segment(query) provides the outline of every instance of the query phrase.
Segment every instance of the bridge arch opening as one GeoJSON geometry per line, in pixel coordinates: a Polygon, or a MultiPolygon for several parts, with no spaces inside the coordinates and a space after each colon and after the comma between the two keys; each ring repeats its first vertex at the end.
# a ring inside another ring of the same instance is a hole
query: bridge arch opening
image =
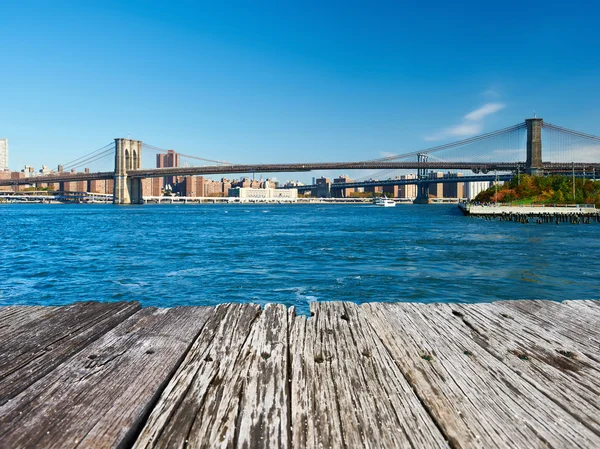
{"type": "Polygon", "coordinates": [[[130,170],[131,168],[131,161],[130,154],[128,150],[129,149],[125,149],[125,166],[126,170],[130,170]]]}
{"type": "Polygon", "coordinates": [[[131,168],[131,169],[135,169],[134,170],[139,168],[139,163],[138,154],[136,150],[133,150],[133,164],[131,168]]]}

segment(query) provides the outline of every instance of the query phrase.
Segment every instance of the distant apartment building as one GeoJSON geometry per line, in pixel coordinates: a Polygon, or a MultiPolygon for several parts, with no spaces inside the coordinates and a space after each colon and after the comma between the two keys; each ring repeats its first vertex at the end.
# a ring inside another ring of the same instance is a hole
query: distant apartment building
{"type": "Polygon", "coordinates": [[[142,178],[142,196],[146,197],[149,196],[161,196],[165,185],[164,178],[142,178]]]}
{"type": "Polygon", "coordinates": [[[53,173],[54,173],[52,169],[49,169],[46,165],[42,165],[42,168],[37,172],[41,175],[49,175],[53,173]]]}
{"type": "MultiPolygon", "coordinates": [[[[398,191],[398,198],[412,199],[416,198],[417,194],[417,184],[408,184],[406,185],[400,185],[398,191]]],[[[400,179],[404,180],[408,180],[417,179],[417,175],[412,173],[400,176],[400,179]]]]}
{"type": "Polygon", "coordinates": [[[379,185],[381,186],[368,186],[364,187],[364,192],[368,193],[379,194],[383,193],[383,186],[379,185]]]}
{"type": "Polygon", "coordinates": [[[260,180],[256,180],[245,177],[239,180],[233,180],[231,184],[232,189],[233,188],[237,187],[244,188],[261,188],[261,187],[264,183],[264,182],[260,180]]]}
{"type": "Polygon", "coordinates": [[[23,173],[24,173],[24,177],[32,177],[36,175],[35,172],[35,168],[31,166],[26,165],[23,170],[20,171],[23,173]]]}
{"type": "Polygon", "coordinates": [[[383,185],[382,188],[382,193],[387,197],[399,198],[399,186],[397,185],[383,185]]]}
{"type": "MultiPolygon", "coordinates": [[[[174,168],[180,166],[180,155],[173,150],[168,150],[167,154],[158,154],[156,157],[156,168],[174,168]]],[[[164,178],[164,184],[174,185],[178,183],[179,179],[174,176],[168,176],[164,178]]]]}
{"type": "Polygon", "coordinates": [[[184,181],[185,185],[185,189],[184,193],[186,197],[205,197],[205,185],[206,179],[202,176],[187,176],[184,181]]]}
{"type": "Polygon", "coordinates": [[[4,138],[0,138],[0,171],[7,170],[8,170],[8,139],[4,138]]]}
{"type": "MultiPolygon", "coordinates": [[[[346,198],[350,196],[351,194],[355,192],[355,188],[343,188],[337,189],[337,188],[332,191],[333,195],[337,197],[346,198]]],[[[347,175],[342,175],[337,178],[334,178],[333,183],[350,183],[354,181],[347,175]]]]}
{"type": "MultiPolygon", "coordinates": [[[[11,172],[7,169],[0,169],[0,180],[6,180],[11,179],[11,172]]],[[[13,187],[9,186],[0,186],[0,191],[11,191],[13,187]]]]}
{"type": "MultiPolygon", "coordinates": [[[[464,182],[452,182],[443,184],[443,198],[465,198],[464,186],[464,182]]],[[[463,173],[449,173],[451,172],[445,174],[444,178],[459,178],[463,177],[463,173]]]]}
{"type": "MultiPolygon", "coordinates": [[[[22,179],[26,177],[24,173],[22,172],[9,172],[10,174],[10,179],[16,180],[18,179],[22,179]]],[[[9,189],[15,191],[19,191],[23,190],[28,187],[30,187],[27,185],[14,185],[9,189]]]]}
{"type": "Polygon", "coordinates": [[[179,167],[180,163],[180,155],[173,150],[168,150],[167,154],[158,154],[156,158],[156,168],[168,168],[179,167]]]}
{"type": "MultiPolygon", "coordinates": [[[[78,182],[76,181],[68,181],[63,182],[60,182],[60,185],[59,190],[65,192],[78,192],[78,182]]],[[[70,173],[76,173],[76,169],[72,169],[70,173]]]]}
{"type": "MultiPolygon", "coordinates": [[[[443,198],[444,191],[443,188],[443,183],[430,183],[428,189],[430,197],[435,198],[443,198]]],[[[429,179],[438,179],[444,177],[444,172],[429,172],[429,179]]]]}
{"type": "Polygon", "coordinates": [[[114,180],[110,179],[106,180],[89,180],[89,192],[93,193],[112,194],[114,193],[114,180]]]}
{"type": "Polygon", "coordinates": [[[204,196],[209,197],[221,196],[222,197],[227,196],[230,188],[231,188],[231,182],[225,178],[222,178],[221,181],[207,180],[204,185],[204,196]]]}
{"type": "Polygon", "coordinates": [[[304,186],[305,184],[301,182],[296,180],[297,181],[291,180],[287,180],[283,186],[287,188],[289,187],[290,188],[304,186]]]}
{"type": "Polygon", "coordinates": [[[321,177],[316,179],[315,180],[314,184],[316,187],[311,191],[311,195],[318,198],[326,198],[331,197],[331,182],[330,178],[321,177]]]}
{"type": "Polygon", "coordinates": [[[474,181],[470,182],[465,182],[465,198],[471,200],[475,198],[479,193],[488,189],[492,184],[490,181],[474,181]]]}

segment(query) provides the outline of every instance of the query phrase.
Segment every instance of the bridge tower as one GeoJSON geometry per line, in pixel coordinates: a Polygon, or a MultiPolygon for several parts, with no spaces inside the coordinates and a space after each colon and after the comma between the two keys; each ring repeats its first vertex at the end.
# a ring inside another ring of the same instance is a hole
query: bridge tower
{"type": "MultiPolygon", "coordinates": [[[[429,191],[429,183],[425,181],[428,176],[428,169],[420,167],[418,168],[417,197],[413,200],[413,204],[430,204],[429,191]]],[[[427,162],[429,156],[425,153],[417,153],[418,163],[427,162]]]]}
{"type": "Polygon", "coordinates": [[[142,187],[140,178],[132,178],[128,177],[128,171],[141,168],[142,142],[126,138],[115,138],[115,165],[114,188],[114,204],[140,204],[143,202],[142,197],[142,187]]]}
{"type": "Polygon", "coordinates": [[[543,175],[542,152],[542,131],[543,119],[539,118],[533,118],[529,119],[526,119],[527,137],[527,150],[526,169],[528,174],[535,175],[543,175]]]}

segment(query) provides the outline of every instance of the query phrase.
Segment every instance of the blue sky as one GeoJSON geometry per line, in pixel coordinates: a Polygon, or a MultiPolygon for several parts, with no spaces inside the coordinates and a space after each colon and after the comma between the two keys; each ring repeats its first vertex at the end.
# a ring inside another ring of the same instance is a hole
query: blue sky
{"type": "Polygon", "coordinates": [[[130,136],[156,146],[209,158],[243,163],[352,160],[371,159],[387,154],[411,151],[516,124],[535,113],[553,123],[598,135],[600,131],[600,36],[597,26],[600,7],[592,2],[509,2],[403,2],[197,2],[129,1],[77,2],[23,1],[0,2],[0,55],[3,63],[0,72],[0,136],[9,138],[11,169],[20,169],[24,164],[56,166],[108,144],[113,138],[130,136]]]}

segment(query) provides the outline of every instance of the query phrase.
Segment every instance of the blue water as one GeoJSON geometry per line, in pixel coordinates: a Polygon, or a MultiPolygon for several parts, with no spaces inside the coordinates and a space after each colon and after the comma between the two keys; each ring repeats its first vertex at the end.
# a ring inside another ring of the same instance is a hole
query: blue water
{"type": "Polygon", "coordinates": [[[596,262],[600,249],[600,225],[519,224],[463,217],[455,205],[403,206],[383,209],[368,205],[155,205],[123,207],[108,205],[0,205],[0,305],[21,304],[59,305],[84,300],[138,300],[144,305],[166,306],[183,305],[210,305],[226,302],[277,302],[297,306],[299,313],[306,313],[310,301],[441,301],[474,302],[504,299],[600,299],[600,282],[596,262]]]}

